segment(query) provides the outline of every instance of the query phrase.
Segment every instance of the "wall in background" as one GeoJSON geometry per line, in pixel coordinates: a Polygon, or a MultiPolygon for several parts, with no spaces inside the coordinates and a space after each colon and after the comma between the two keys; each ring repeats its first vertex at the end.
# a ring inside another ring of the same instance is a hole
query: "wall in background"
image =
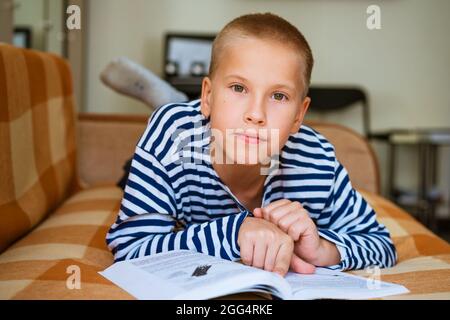
{"type": "Polygon", "coordinates": [[[65,16],[65,10],[63,0],[46,0],[48,8],[48,18],[52,25],[48,32],[47,39],[47,51],[60,54],[63,54],[64,50],[63,48],[64,44],[64,37],[63,28],[65,28],[65,24],[63,25],[64,20],[65,16]]]}
{"type": "Polygon", "coordinates": [[[13,22],[15,27],[30,27],[32,30],[32,35],[31,48],[43,51],[52,52],[63,56],[63,43],[64,39],[63,34],[63,15],[65,11],[63,7],[63,0],[14,0],[13,22]]]}
{"type": "MultiPolygon", "coordinates": [[[[391,1],[317,0],[195,0],[187,1],[167,0],[163,1],[151,0],[96,0],[88,2],[87,45],[86,104],[80,109],[93,112],[149,113],[148,109],[140,103],[121,96],[102,85],[99,79],[99,74],[109,61],[118,56],[126,56],[144,65],[157,74],[162,74],[163,34],[168,31],[203,32],[218,32],[228,21],[243,13],[268,11],[281,15],[299,28],[310,42],[316,61],[312,78],[313,84],[357,84],[367,89],[370,95],[372,115],[371,127],[375,130],[394,128],[441,127],[450,126],[450,38],[448,34],[450,27],[450,0],[395,0],[391,1]],[[382,30],[369,31],[366,27],[366,7],[372,3],[381,6],[382,30]]],[[[403,165],[398,174],[400,185],[412,187],[416,182],[411,172],[416,172],[417,164],[413,149],[405,148],[399,158],[403,165]]],[[[447,189],[450,174],[448,148],[441,156],[442,187],[447,189]]],[[[377,143],[375,147],[379,156],[382,175],[386,173],[386,148],[377,143]]],[[[359,122],[359,114],[349,114],[349,127],[359,122]]]]}
{"type": "Polygon", "coordinates": [[[17,0],[19,1],[14,1],[15,5],[14,14],[14,25],[15,27],[19,26],[30,27],[32,31],[32,36],[31,47],[39,50],[46,51],[45,34],[44,27],[45,29],[44,18],[44,0],[17,0]]]}

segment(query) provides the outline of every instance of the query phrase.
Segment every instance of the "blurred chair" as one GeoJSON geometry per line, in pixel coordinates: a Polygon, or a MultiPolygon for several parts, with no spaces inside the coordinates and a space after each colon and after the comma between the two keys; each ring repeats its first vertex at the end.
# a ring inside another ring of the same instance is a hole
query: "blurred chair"
{"type": "Polygon", "coordinates": [[[335,86],[329,87],[313,86],[309,88],[308,96],[311,98],[310,110],[316,111],[320,113],[327,113],[333,111],[342,110],[348,108],[356,103],[360,102],[362,107],[362,115],[363,133],[368,139],[370,136],[370,116],[368,100],[366,92],[362,89],[357,87],[341,87],[335,86]]]}

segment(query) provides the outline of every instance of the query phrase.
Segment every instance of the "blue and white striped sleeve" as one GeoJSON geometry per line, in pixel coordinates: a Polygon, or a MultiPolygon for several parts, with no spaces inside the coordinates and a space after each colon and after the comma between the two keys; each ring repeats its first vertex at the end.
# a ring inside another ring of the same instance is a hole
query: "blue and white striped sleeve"
{"type": "Polygon", "coordinates": [[[199,224],[190,224],[180,231],[175,231],[176,221],[182,221],[181,215],[177,210],[175,195],[168,173],[162,164],[153,155],[137,146],[135,152],[116,223],[112,225],[106,237],[107,245],[114,255],[116,261],[126,260],[177,249],[187,249],[235,261],[240,258],[240,249],[237,243],[237,235],[242,222],[249,212],[243,212],[219,218],[199,224]]]}
{"type": "Polygon", "coordinates": [[[329,217],[325,225],[318,225],[319,235],[324,238],[336,244],[341,256],[341,263],[327,268],[340,270],[363,269],[370,266],[390,267],[395,265],[397,258],[397,254],[389,233],[385,226],[377,222],[376,217],[376,213],[360,194],[352,186],[347,171],[336,158],[335,164],[334,183],[331,189],[330,195],[322,214],[329,217]]]}

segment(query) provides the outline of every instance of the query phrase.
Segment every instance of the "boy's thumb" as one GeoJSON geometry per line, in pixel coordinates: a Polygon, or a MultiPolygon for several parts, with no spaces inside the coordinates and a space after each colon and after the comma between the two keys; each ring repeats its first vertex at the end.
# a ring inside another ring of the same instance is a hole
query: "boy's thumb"
{"type": "Polygon", "coordinates": [[[294,272],[304,274],[311,274],[315,272],[315,266],[305,261],[300,258],[295,254],[293,254],[291,260],[290,267],[294,272]]]}

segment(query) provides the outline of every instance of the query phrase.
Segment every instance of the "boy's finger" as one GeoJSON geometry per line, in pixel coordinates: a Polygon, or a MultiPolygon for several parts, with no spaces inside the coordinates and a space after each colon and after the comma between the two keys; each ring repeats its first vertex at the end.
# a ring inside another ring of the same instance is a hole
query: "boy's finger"
{"type": "Polygon", "coordinates": [[[301,236],[305,236],[309,234],[307,231],[308,231],[310,227],[308,223],[307,224],[304,220],[297,218],[297,220],[289,226],[288,230],[286,232],[294,241],[298,241],[299,240],[301,236]]]}
{"type": "Polygon", "coordinates": [[[284,277],[284,275],[288,272],[292,255],[293,255],[293,251],[292,246],[286,245],[284,242],[279,248],[275,263],[274,271],[284,277]]]}
{"type": "Polygon", "coordinates": [[[253,212],[253,215],[258,218],[263,218],[263,216],[262,209],[260,208],[255,208],[253,212]]]}
{"type": "Polygon", "coordinates": [[[298,238],[294,239],[288,232],[292,228],[294,229],[291,230],[297,230],[298,228],[299,227],[294,228],[293,227],[293,224],[297,224],[302,222],[299,218],[298,213],[294,212],[290,212],[279,219],[278,223],[278,227],[285,233],[289,235],[293,238],[294,242],[298,240],[298,238]]]}
{"type": "Polygon", "coordinates": [[[286,204],[292,202],[289,200],[285,199],[282,199],[272,202],[266,206],[262,208],[265,213],[269,213],[273,210],[278,207],[286,204]]]}
{"type": "Polygon", "coordinates": [[[304,237],[313,236],[317,234],[317,229],[314,223],[311,219],[308,218],[306,219],[302,217],[297,217],[297,221],[291,224],[286,233],[295,241],[299,241],[300,237],[304,237]]]}
{"type": "Polygon", "coordinates": [[[273,245],[273,244],[268,246],[266,254],[264,266],[264,270],[269,271],[273,271],[275,266],[277,255],[279,250],[279,246],[273,245]]]}
{"type": "Polygon", "coordinates": [[[293,254],[292,257],[290,264],[292,271],[303,274],[311,274],[315,272],[315,266],[311,264],[306,262],[300,258],[295,254],[293,254]]]}
{"type": "Polygon", "coordinates": [[[241,261],[246,265],[250,265],[251,267],[253,260],[253,244],[251,243],[244,243],[244,244],[240,246],[240,251],[241,261]]]}
{"type": "Polygon", "coordinates": [[[298,205],[303,209],[303,207],[301,203],[297,201],[291,201],[287,199],[284,198],[270,203],[270,204],[263,208],[264,209],[268,212],[270,212],[277,208],[278,207],[288,204],[292,203],[296,203],[298,205]]]}
{"type": "Polygon", "coordinates": [[[257,268],[261,268],[262,269],[264,267],[266,254],[267,248],[266,244],[262,242],[256,242],[254,247],[253,254],[253,260],[251,265],[257,268]]]}
{"type": "Polygon", "coordinates": [[[295,210],[299,208],[295,202],[290,202],[283,205],[281,205],[275,208],[268,214],[266,219],[266,215],[263,217],[267,220],[277,225],[279,225],[279,223],[280,219],[291,212],[295,212],[295,210]]]}

